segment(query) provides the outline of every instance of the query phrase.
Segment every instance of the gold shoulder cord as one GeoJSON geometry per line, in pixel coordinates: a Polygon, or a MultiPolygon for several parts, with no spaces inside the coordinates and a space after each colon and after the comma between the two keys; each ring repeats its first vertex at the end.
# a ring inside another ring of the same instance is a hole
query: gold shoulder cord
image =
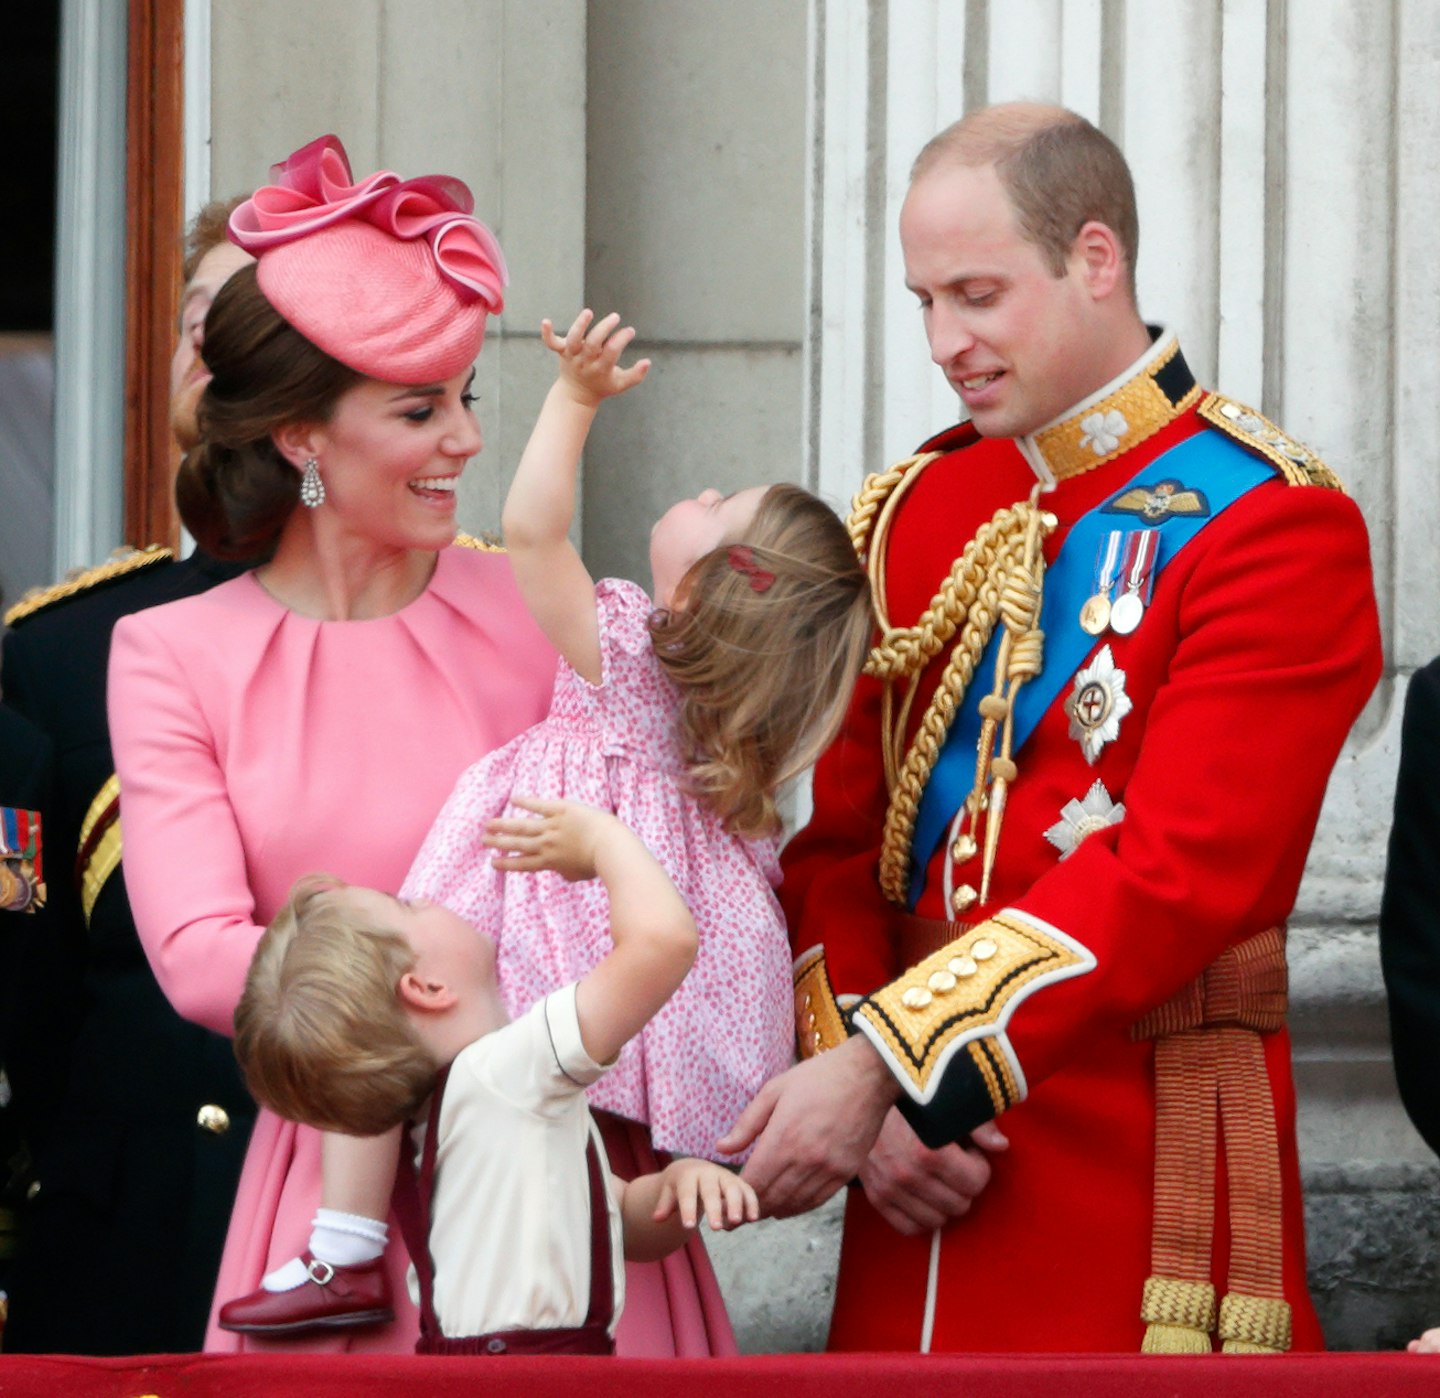
{"type": "Polygon", "coordinates": [[[886,472],[869,476],[855,497],[849,521],[851,539],[868,572],[880,638],[867,660],[865,672],[883,681],[881,741],[889,800],[881,846],[879,877],[884,896],[897,905],[905,904],[911,843],[921,794],[998,619],[1004,625],[992,693],[981,701],[982,729],[978,748],[975,786],[966,804],[972,824],[988,806],[981,898],[986,897],[1003,817],[1006,787],[1017,775],[1012,755],[1013,705],[1018,688],[1042,666],[1043,635],[1037,627],[1044,567],[1041,542],[1056,526],[1055,516],[1040,509],[1038,484],[1028,500],[998,511],[968,544],[914,626],[892,627],[884,583],[888,537],[898,504],[924,468],[942,454],[933,451],[908,458],[886,472]],[[920,674],[959,631],[958,639],[908,752],[904,752],[904,737],[920,674]],[[908,682],[897,706],[894,687],[901,680],[908,682]],[[993,756],[998,731],[1001,754],[993,756]]]}

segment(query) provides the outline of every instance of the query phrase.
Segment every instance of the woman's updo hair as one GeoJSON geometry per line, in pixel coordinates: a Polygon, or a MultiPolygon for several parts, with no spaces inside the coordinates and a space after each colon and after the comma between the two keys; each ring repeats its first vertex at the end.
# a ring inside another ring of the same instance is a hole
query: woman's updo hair
{"type": "Polygon", "coordinates": [[[278,452],[270,434],[287,423],[328,421],[340,396],[360,381],[361,376],[314,345],[279,315],[258,287],[254,264],[236,271],[217,294],[206,318],[202,357],[212,375],[198,406],[199,443],[185,457],[177,477],[176,494],[180,517],[201,548],[220,559],[253,560],[269,555],[299,496],[300,472],[278,452]]]}
{"type": "Polygon", "coordinates": [[[813,762],[836,734],[870,645],[872,627],[869,582],[843,523],[824,501],[796,485],[780,484],[766,491],[742,543],[714,549],[695,562],[677,586],[675,607],[652,616],[650,627],[656,659],[681,690],[676,732],[690,790],[736,834],[751,837],[776,833],[781,825],[776,803],[778,788],[813,762]]]}

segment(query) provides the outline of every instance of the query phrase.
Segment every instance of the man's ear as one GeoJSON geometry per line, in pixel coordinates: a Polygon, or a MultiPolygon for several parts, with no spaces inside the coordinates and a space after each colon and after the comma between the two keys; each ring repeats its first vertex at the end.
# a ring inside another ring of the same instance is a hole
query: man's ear
{"type": "Polygon", "coordinates": [[[298,469],[303,469],[307,461],[313,458],[324,458],[324,429],[318,424],[301,422],[285,424],[275,429],[271,434],[272,441],[282,456],[298,469]]]}
{"type": "Polygon", "coordinates": [[[459,1000],[454,991],[442,983],[428,980],[419,975],[412,969],[402,975],[397,988],[400,999],[407,1007],[422,1013],[440,1013],[452,1008],[459,1000]]]}
{"type": "Polygon", "coordinates": [[[1083,224],[1072,245],[1071,260],[1078,260],[1082,275],[1093,299],[1102,300],[1119,290],[1128,290],[1128,268],[1126,256],[1117,236],[1109,226],[1096,219],[1083,224]]]}

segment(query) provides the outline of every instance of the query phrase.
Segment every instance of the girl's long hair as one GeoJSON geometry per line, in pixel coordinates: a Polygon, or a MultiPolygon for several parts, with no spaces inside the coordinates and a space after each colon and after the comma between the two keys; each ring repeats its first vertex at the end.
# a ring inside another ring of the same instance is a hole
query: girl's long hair
{"type": "Polygon", "coordinates": [[[778,832],[777,788],[812,763],[836,734],[869,645],[872,624],[868,581],[842,522],[824,502],[796,485],[781,484],[767,490],[742,544],[715,548],[692,565],[677,588],[675,606],[652,617],[651,634],[657,659],[681,690],[676,739],[687,769],[686,786],[735,833],[750,837],[778,832]]]}

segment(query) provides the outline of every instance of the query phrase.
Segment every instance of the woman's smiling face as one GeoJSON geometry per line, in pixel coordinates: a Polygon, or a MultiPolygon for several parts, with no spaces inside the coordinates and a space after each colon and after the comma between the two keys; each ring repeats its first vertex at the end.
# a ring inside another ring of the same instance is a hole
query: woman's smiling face
{"type": "Polygon", "coordinates": [[[329,420],[313,430],[311,442],[325,488],[324,510],[349,533],[377,543],[407,549],[439,550],[451,543],[456,531],[456,489],[465,464],[482,448],[482,437],[473,412],[473,369],[468,368],[442,383],[403,386],[366,377],[340,397],[329,420]]]}

